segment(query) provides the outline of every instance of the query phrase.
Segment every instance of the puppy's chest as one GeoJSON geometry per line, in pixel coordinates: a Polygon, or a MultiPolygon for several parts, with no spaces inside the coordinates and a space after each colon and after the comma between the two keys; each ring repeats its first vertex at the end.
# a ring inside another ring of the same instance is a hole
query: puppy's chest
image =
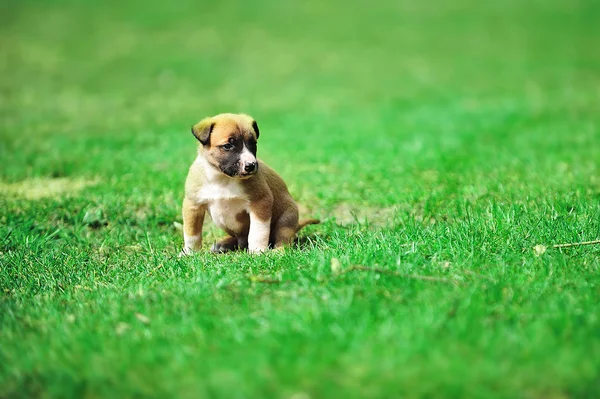
{"type": "Polygon", "coordinates": [[[208,211],[214,223],[220,228],[237,232],[244,229],[243,222],[244,218],[239,216],[247,214],[249,202],[248,197],[237,182],[233,181],[221,184],[217,183],[209,183],[204,185],[198,192],[198,199],[203,203],[208,204],[208,211]]]}

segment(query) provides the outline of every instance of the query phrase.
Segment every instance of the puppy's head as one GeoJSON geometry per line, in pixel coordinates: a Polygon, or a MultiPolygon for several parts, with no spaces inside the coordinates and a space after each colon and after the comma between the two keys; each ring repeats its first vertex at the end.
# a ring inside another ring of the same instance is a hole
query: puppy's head
{"type": "Polygon", "coordinates": [[[247,178],[255,174],[258,170],[258,162],[256,157],[257,145],[257,140],[259,136],[259,130],[256,121],[248,115],[240,114],[221,114],[206,118],[196,124],[192,128],[192,133],[199,141],[205,158],[212,166],[226,175],[235,178],[247,178]]]}

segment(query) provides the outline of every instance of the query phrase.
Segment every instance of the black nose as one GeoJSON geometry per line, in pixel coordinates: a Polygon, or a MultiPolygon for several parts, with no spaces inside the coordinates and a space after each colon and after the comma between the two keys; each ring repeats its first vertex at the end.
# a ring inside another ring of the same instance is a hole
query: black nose
{"type": "Polygon", "coordinates": [[[255,162],[251,162],[245,164],[244,170],[249,173],[254,172],[257,168],[257,163],[255,162]]]}

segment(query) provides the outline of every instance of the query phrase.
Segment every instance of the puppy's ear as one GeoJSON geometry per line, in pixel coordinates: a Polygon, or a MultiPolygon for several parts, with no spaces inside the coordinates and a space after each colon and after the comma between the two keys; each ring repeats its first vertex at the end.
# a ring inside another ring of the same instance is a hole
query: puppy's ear
{"type": "Polygon", "coordinates": [[[252,122],[252,127],[256,135],[256,139],[258,139],[259,135],[259,129],[256,121],[254,119],[252,122]]]}
{"type": "Polygon", "coordinates": [[[210,141],[210,137],[215,124],[212,118],[205,118],[196,124],[192,126],[191,130],[193,135],[197,138],[202,145],[207,145],[210,141]]]}

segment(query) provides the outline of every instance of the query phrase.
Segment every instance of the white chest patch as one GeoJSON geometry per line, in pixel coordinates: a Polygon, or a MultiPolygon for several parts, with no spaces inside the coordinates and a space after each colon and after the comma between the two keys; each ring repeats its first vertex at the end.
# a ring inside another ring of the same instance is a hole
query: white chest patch
{"type": "Polygon", "coordinates": [[[248,201],[236,199],[232,200],[218,200],[209,202],[208,211],[213,221],[217,227],[237,233],[242,233],[243,227],[244,227],[237,218],[240,213],[247,212],[248,206],[248,201]]]}
{"type": "Polygon", "coordinates": [[[219,228],[235,232],[241,232],[242,226],[236,217],[240,213],[247,212],[249,201],[247,196],[242,189],[239,183],[234,180],[220,180],[222,181],[206,183],[198,192],[198,198],[200,202],[208,204],[208,211],[213,221],[219,228]]]}
{"type": "Polygon", "coordinates": [[[234,180],[227,181],[213,182],[207,183],[198,191],[198,198],[201,203],[204,203],[216,200],[247,199],[246,195],[243,191],[239,183],[234,180]]]}

